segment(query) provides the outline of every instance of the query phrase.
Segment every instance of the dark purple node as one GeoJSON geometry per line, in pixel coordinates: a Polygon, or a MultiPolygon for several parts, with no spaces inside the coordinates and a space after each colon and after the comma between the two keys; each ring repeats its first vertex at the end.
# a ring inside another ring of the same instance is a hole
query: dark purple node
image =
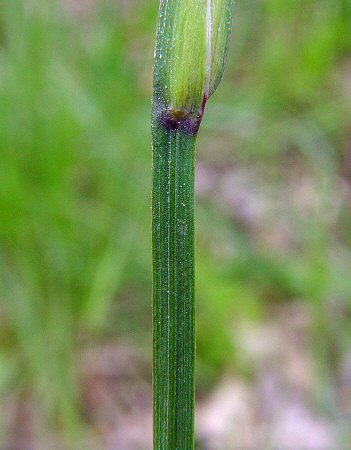
{"type": "Polygon", "coordinates": [[[188,135],[192,136],[196,135],[200,126],[202,119],[207,99],[205,96],[200,109],[197,113],[185,111],[180,109],[160,108],[158,116],[161,125],[168,131],[174,131],[179,130],[188,135]]]}

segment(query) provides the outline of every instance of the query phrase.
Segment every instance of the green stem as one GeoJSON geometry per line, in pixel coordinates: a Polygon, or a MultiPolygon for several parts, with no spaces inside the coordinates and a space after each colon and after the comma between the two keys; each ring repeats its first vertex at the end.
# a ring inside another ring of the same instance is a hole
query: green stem
{"type": "Polygon", "coordinates": [[[180,130],[167,130],[154,116],[153,123],[153,309],[153,350],[154,450],[192,450],[194,443],[194,387],[195,341],[194,276],[194,169],[196,136],[187,134],[180,130]]]}

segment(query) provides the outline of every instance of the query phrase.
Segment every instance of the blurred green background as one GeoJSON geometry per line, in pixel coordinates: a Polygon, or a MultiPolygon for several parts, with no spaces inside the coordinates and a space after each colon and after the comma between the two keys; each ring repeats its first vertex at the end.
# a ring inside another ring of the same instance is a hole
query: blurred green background
{"type": "MultiPolygon", "coordinates": [[[[158,5],[157,0],[3,0],[0,4],[0,407],[0,448],[5,449],[151,449],[151,266],[150,197],[151,183],[150,106],[154,37],[158,5]]],[[[237,0],[234,29],[225,79],[208,106],[198,142],[196,187],[197,255],[197,437],[199,449],[253,450],[258,449],[330,450],[350,448],[351,384],[351,0],[237,0]]]]}

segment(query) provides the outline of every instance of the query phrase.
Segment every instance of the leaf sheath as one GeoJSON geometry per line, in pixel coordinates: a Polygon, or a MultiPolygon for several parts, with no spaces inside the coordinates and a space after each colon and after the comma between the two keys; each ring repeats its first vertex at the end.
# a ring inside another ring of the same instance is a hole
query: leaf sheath
{"type": "Polygon", "coordinates": [[[179,130],[169,131],[157,123],[157,118],[154,118],[153,137],[153,294],[153,375],[154,401],[154,449],[160,450],[171,449],[192,449],[194,432],[194,380],[195,348],[194,273],[194,180],[195,136],[190,136],[179,130]]]}

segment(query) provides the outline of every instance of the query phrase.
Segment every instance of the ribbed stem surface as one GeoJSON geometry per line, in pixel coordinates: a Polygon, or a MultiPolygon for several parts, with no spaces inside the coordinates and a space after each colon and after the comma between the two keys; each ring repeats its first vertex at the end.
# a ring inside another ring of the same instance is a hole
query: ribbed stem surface
{"type": "Polygon", "coordinates": [[[190,136],[179,130],[168,130],[158,124],[155,117],[153,127],[153,200],[152,204],[153,228],[153,352],[154,450],[193,450],[194,424],[194,366],[195,362],[194,269],[194,180],[195,136],[190,136]]]}

